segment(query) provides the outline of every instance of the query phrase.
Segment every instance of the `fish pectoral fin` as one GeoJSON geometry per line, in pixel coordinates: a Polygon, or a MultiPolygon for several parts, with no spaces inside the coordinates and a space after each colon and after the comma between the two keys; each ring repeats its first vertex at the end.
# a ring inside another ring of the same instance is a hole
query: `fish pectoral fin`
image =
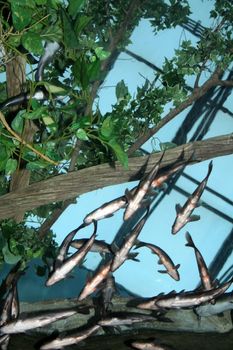
{"type": "Polygon", "coordinates": [[[180,266],[180,264],[176,264],[178,265],[174,265],[176,266],[174,267],[176,271],[180,266]]]}
{"type": "Polygon", "coordinates": [[[125,192],[125,196],[127,200],[127,202],[130,202],[133,198],[133,196],[130,190],[126,189],[125,192]]]}
{"type": "MultiPolygon", "coordinates": [[[[159,258],[158,263],[159,264],[163,264],[161,258],[159,258]]],[[[155,254],[154,251],[153,253],[155,254]]]]}
{"type": "Polygon", "coordinates": [[[158,270],[159,273],[168,273],[167,270],[158,270]]]}
{"type": "Polygon", "coordinates": [[[176,209],[176,213],[179,214],[181,212],[182,208],[180,204],[176,204],[175,209],[176,209]]]}
{"type": "Polygon", "coordinates": [[[135,257],[139,254],[137,253],[129,253],[128,255],[128,259],[134,260],[135,261],[140,262],[140,260],[135,257]]]}
{"type": "Polygon", "coordinates": [[[193,215],[188,218],[188,222],[196,221],[200,220],[200,215],[193,215]]]}

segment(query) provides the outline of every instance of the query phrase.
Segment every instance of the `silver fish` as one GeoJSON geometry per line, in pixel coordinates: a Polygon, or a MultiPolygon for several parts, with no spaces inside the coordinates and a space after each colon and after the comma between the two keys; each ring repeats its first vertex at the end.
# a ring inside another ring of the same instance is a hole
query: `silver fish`
{"type": "Polygon", "coordinates": [[[172,168],[165,171],[163,171],[157,175],[156,174],[156,178],[152,181],[151,186],[151,188],[156,188],[161,187],[164,183],[164,182],[168,180],[170,176],[184,168],[184,166],[183,164],[179,164],[172,167],[172,168]]]}
{"type": "Polygon", "coordinates": [[[203,287],[204,290],[209,290],[213,288],[214,288],[215,284],[213,283],[211,278],[207,267],[202,255],[195,245],[189,232],[186,232],[186,237],[187,241],[186,246],[192,247],[194,249],[196,257],[199,273],[203,287]]]}
{"type": "Polygon", "coordinates": [[[94,231],[94,232],[87,242],[75,253],[66,260],[65,260],[61,266],[56,268],[54,272],[51,274],[46,282],[46,286],[50,286],[56,283],[67,276],[75,266],[77,266],[83,259],[86,255],[90,249],[95,240],[96,234],[96,225],[94,231]]]}
{"type": "Polygon", "coordinates": [[[105,314],[108,310],[111,303],[111,301],[115,292],[116,292],[115,279],[112,273],[110,272],[107,277],[104,283],[104,285],[101,291],[103,307],[103,314],[105,314]]]}
{"type": "Polygon", "coordinates": [[[161,264],[163,264],[166,269],[167,270],[160,270],[157,272],[164,273],[168,273],[171,277],[177,281],[179,281],[180,277],[178,271],[177,271],[180,266],[180,264],[174,265],[173,261],[171,259],[166,252],[159,247],[153,244],[138,241],[136,244],[136,249],[144,246],[150,249],[151,249],[152,253],[158,255],[159,259],[158,263],[161,264]]]}
{"type": "Polygon", "coordinates": [[[106,279],[110,270],[112,262],[112,259],[110,260],[99,268],[94,275],[91,280],[87,282],[80,294],[78,298],[79,302],[80,301],[84,299],[95,291],[102,281],[106,279]]]}
{"type": "Polygon", "coordinates": [[[7,321],[9,321],[11,316],[11,312],[12,302],[14,294],[13,289],[11,288],[6,297],[1,308],[1,315],[0,322],[0,326],[4,325],[7,321]]]}
{"type": "MultiPolygon", "coordinates": [[[[111,245],[102,240],[98,240],[96,239],[93,244],[90,250],[92,252],[96,252],[101,254],[105,253],[109,254],[113,254],[113,253],[111,249],[111,245]]],[[[81,248],[87,241],[89,239],[76,239],[71,242],[70,246],[77,249],[81,248]]]]}
{"type": "Polygon", "coordinates": [[[183,207],[182,207],[178,204],[176,205],[176,209],[177,215],[174,223],[172,227],[172,234],[175,234],[189,222],[191,221],[195,221],[200,219],[200,216],[196,215],[191,215],[193,211],[198,205],[198,203],[203,192],[205,188],[209,177],[213,167],[212,161],[211,161],[208,168],[208,172],[206,176],[202,182],[201,182],[193,193],[187,200],[183,207]]]}
{"type": "MultiPolygon", "coordinates": [[[[95,239],[95,240],[91,248],[90,247],[90,252],[96,252],[102,255],[107,254],[115,255],[113,254],[115,254],[111,244],[109,244],[102,240],[99,240],[95,239]]],[[[88,239],[76,239],[71,242],[70,246],[74,248],[79,249],[86,243],[88,239]]],[[[129,253],[128,258],[133,260],[138,261],[137,257],[138,253],[129,253]]]]}
{"type": "Polygon", "coordinates": [[[140,314],[124,313],[122,311],[122,315],[118,315],[114,316],[114,314],[110,317],[98,321],[98,324],[102,326],[114,326],[112,327],[123,325],[131,325],[134,323],[151,321],[155,321],[156,320],[153,316],[140,314]]]}
{"type": "Polygon", "coordinates": [[[125,196],[121,196],[113,200],[103,204],[103,205],[98,208],[94,210],[85,217],[83,221],[86,225],[88,225],[94,221],[92,220],[98,221],[105,218],[111,217],[117,211],[123,208],[127,205],[127,201],[125,196]]]}
{"type": "Polygon", "coordinates": [[[61,244],[59,248],[59,251],[55,261],[54,267],[54,271],[57,267],[61,266],[67,255],[68,249],[71,242],[76,234],[81,228],[85,227],[84,223],[83,225],[82,223],[80,226],[69,233],[65,238],[61,244]]]}
{"type": "Polygon", "coordinates": [[[9,339],[10,341],[10,336],[7,334],[3,335],[0,335],[0,346],[1,350],[6,350],[8,349],[9,339]]]}
{"type": "Polygon", "coordinates": [[[62,311],[60,312],[48,313],[43,315],[32,317],[24,318],[13,321],[12,321],[1,327],[0,328],[0,334],[11,334],[25,332],[31,329],[37,328],[38,327],[42,327],[46,325],[61,319],[72,316],[77,312],[75,311],[62,311]]]}
{"type": "Polygon", "coordinates": [[[191,291],[178,293],[172,292],[166,295],[162,294],[158,296],[151,298],[147,299],[146,301],[141,303],[137,305],[138,308],[143,309],[157,310],[161,309],[171,309],[188,308],[192,308],[200,305],[210,301],[218,297],[224,293],[230,286],[233,281],[233,279],[216,288],[206,291],[191,291]]]}
{"type": "Polygon", "coordinates": [[[153,341],[154,342],[141,342],[135,341],[131,343],[131,346],[136,349],[143,350],[170,350],[171,348],[165,345],[160,344],[153,341]]]}
{"type": "Polygon", "coordinates": [[[208,316],[215,315],[221,313],[222,313],[225,311],[232,310],[233,308],[233,294],[232,292],[230,293],[225,293],[216,299],[216,300],[215,304],[210,304],[210,303],[203,305],[201,305],[195,308],[195,313],[199,316],[208,316]]]}
{"type": "Polygon", "coordinates": [[[46,350],[61,349],[66,346],[74,344],[77,344],[91,335],[96,332],[100,327],[99,325],[95,325],[87,329],[82,332],[77,333],[71,336],[69,336],[62,338],[57,338],[51,341],[46,343],[40,347],[40,350],[46,350]]]}
{"type": "Polygon", "coordinates": [[[161,161],[164,155],[164,151],[163,153],[159,160],[146,177],[145,179],[141,180],[135,192],[136,193],[132,195],[130,191],[126,190],[125,196],[126,196],[128,203],[128,205],[124,213],[124,220],[127,220],[131,218],[136,211],[140,208],[142,201],[148,192],[151,186],[151,184],[157,173],[159,169],[161,161]]]}
{"type": "Polygon", "coordinates": [[[128,234],[122,246],[119,250],[115,252],[115,254],[111,268],[112,273],[124,263],[124,261],[128,259],[128,255],[130,250],[135,243],[137,239],[137,238],[141,231],[147,219],[149,211],[149,208],[143,218],[139,221],[133,229],[132,232],[128,234]]]}

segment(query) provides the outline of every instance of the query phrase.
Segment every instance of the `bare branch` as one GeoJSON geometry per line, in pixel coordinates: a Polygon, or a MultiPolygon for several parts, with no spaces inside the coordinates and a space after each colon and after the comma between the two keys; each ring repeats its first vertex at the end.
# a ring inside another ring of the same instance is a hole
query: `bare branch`
{"type": "MultiPolygon", "coordinates": [[[[140,170],[145,162],[145,157],[134,157],[129,159],[129,167],[125,171],[117,161],[114,169],[108,164],[103,164],[84,169],[78,171],[56,176],[52,178],[39,182],[31,184],[27,188],[9,193],[5,195],[1,196],[0,207],[0,220],[14,216],[17,212],[19,208],[26,211],[53,202],[62,201],[76,197],[80,195],[103,187],[140,179],[140,170]]],[[[161,166],[162,168],[171,164],[178,160],[182,153],[184,162],[194,163],[225,155],[233,154],[233,133],[226,135],[212,138],[202,141],[197,141],[189,143],[167,150],[163,158],[161,166]],[[189,160],[193,154],[192,161],[189,160]]],[[[150,156],[146,171],[149,171],[152,167],[161,157],[161,153],[155,153],[150,156]]]]}
{"type": "Polygon", "coordinates": [[[218,85],[220,85],[226,87],[233,87],[233,81],[231,80],[220,80],[218,85]]]}

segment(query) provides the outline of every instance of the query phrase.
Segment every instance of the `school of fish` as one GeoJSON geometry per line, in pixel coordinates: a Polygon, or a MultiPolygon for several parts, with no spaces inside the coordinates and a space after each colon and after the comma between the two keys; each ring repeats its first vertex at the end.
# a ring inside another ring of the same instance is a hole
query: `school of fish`
{"type": "MultiPolygon", "coordinates": [[[[153,243],[142,241],[138,238],[148,218],[149,214],[151,197],[156,189],[160,188],[170,177],[183,169],[186,163],[178,162],[165,170],[161,169],[161,163],[164,156],[164,151],[157,162],[152,168],[132,190],[126,190],[125,194],[102,205],[85,216],[82,224],[68,234],[63,240],[46,282],[46,286],[49,287],[68,277],[71,271],[82,263],[87,254],[91,252],[98,252],[102,257],[102,262],[94,272],[92,277],[87,281],[77,298],[78,303],[94,293],[100,296],[100,317],[93,326],[87,325],[86,329],[78,330],[68,336],[59,336],[52,340],[45,340],[39,349],[59,349],[73,344],[77,344],[91,335],[96,334],[101,327],[117,327],[121,325],[131,325],[136,322],[148,322],[156,320],[156,316],[143,315],[140,310],[151,310],[160,311],[185,308],[192,309],[200,316],[210,315],[233,308],[232,297],[224,293],[232,285],[233,280],[220,284],[212,280],[208,268],[200,251],[196,246],[189,232],[185,234],[187,247],[191,247],[195,254],[201,284],[201,288],[190,291],[172,292],[166,294],[160,293],[159,295],[149,298],[141,298],[136,305],[140,312],[136,314],[131,312],[115,314],[111,312],[111,305],[113,296],[116,291],[114,273],[126,260],[130,259],[138,261],[136,257],[138,253],[132,252],[132,248],[138,249],[144,248],[149,250],[158,257],[158,263],[165,267],[157,272],[168,274],[175,282],[180,280],[179,268],[180,264],[174,263],[166,251],[153,243]],[[144,212],[124,238],[122,243],[119,247],[114,240],[111,244],[96,239],[98,221],[109,217],[119,210],[124,209],[123,219],[128,222],[144,207],[144,212]],[[75,235],[81,230],[93,224],[94,229],[89,239],[75,239],[75,235]],[[69,247],[77,249],[72,255],[68,256],[69,247]]],[[[26,317],[20,314],[17,288],[17,284],[20,277],[20,263],[9,272],[0,289],[0,310],[1,314],[0,325],[0,349],[7,349],[11,334],[25,332],[38,327],[42,327],[57,320],[73,316],[78,311],[74,310],[47,313],[32,317],[26,317]]],[[[176,234],[187,224],[200,218],[192,213],[198,205],[201,196],[205,188],[213,167],[212,160],[209,165],[207,174],[183,206],[176,205],[177,214],[172,227],[172,235],[176,234]]],[[[134,340],[130,346],[135,349],[171,349],[170,345],[164,345],[159,341],[140,341],[134,340]]]]}

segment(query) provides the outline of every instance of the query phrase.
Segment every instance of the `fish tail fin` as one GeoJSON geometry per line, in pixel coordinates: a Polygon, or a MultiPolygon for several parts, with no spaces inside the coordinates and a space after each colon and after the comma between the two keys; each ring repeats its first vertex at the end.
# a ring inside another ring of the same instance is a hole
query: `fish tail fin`
{"type": "Polygon", "coordinates": [[[185,235],[187,241],[188,242],[184,245],[187,246],[194,248],[195,246],[194,242],[193,241],[191,236],[188,231],[187,231],[185,235]]]}
{"type": "Polygon", "coordinates": [[[209,178],[211,171],[212,173],[213,165],[213,161],[211,160],[208,167],[208,172],[206,176],[206,179],[208,179],[208,176],[209,178]]]}

